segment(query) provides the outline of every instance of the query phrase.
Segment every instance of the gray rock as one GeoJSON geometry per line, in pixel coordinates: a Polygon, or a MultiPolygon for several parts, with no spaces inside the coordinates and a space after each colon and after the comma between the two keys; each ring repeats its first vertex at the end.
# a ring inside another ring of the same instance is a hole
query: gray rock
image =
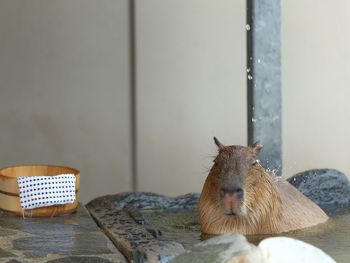
{"type": "Polygon", "coordinates": [[[160,242],[159,244],[155,244],[152,246],[139,246],[133,253],[133,257],[132,262],[137,263],[143,263],[154,262],[166,263],[177,256],[177,255],[181,254],[184,250],[182,245],[176,242],[160,242]]]}
{"type": "Polygon", "coordinates": [[[221,263],[230,262],[232,263],[237,262],[262,263],[266,262],[263,255],[262,251],[257,247],[249,243],[246,238],[242,235],[238,234],[226,234],[224,235],[218,236],[199,243],[195,245],[190,249],[170,261],[172,263],[207,263],[221,263]]]}
{"type": "Polygon", "coordinates": [[[15,259],[11,259],[8,261],[5,262],[8,263],[23,263],[23,260],[22,262],[15,259]]]}
{"type": "Polygon", "coordinates": [[[4,250],[1,248],[0,249],[0,258],[15,257],[17,256],[12,253],[8,251],[4,250]]]}
{"type": "Polygon", "coordinates": [[[130,192],[128,193],[120,194],[115,200],[115,207],[118,209],[128,208],[132,207],[138,209],[188,209],[193,208],[197,206],[199,199],[199,193],[193,194],[188,194],[176,197],[168,197],[163,195],[147,192],[130,192]]]}
{"type": "Polygon", "coordinates": [[[71,256],[73,257],[68,257],[47,261],[47,263],[111,263],[113,262],[99,257],[95,257],[77,256],[71,256]]]}
{"type": "Polygon", "coordinates": [[[0,237],[2,237],[14,235],[16,234],[16,232],[8,229],[6,229],[2,227],[0,227],[0,237]]]}
{"type": "Polygon", "coordinates": [[[13,248],[17,250],[25,251],[26,256],[30,258],[35,257],[44,257],[49,254],[68,255],[89,255],[108,254],[112,252],[107,246],[107,241],[105,237],[102,233],[76,233],[73,235],[67,235],[67,231],[63,231],[60,233],[50,233],[50,232],[46,235],[35,236],[22,238],[19,238],[13,241],[13,248]]]}
{"type": "Polygon", "coordinates": [[[106,236],[101,231],[82,205],[79,204],[77,212],[65,216],[44,218],[24,218],[0,211],[0,262],[46,262],[50,260],[57,260],[56,262],[82,262],[126,262],[125,259],[106,236]]]}
{"type": "Polygon", "coordinates": [[[177,197],[169,197],[157,194],[140,192],[138,193],[130,192],[100,197],[95,199],[87,204],[87,208],[98,224],[120,250],[130,261],[137,262],[167,262],[171,259],[180,254],[187,248],[200,241],[200,232],[197,209],[199,194],[189,194],[177,197]]]}
{"type": "Polygon", "coordinates": [[[344,174],[337,170],[333,169],[316,169],[298,173],[287,180],[294,186],[306,196],[317,204],[329,215],[342,214],[350,210],[350,186],[348,178],[344,174]]]}

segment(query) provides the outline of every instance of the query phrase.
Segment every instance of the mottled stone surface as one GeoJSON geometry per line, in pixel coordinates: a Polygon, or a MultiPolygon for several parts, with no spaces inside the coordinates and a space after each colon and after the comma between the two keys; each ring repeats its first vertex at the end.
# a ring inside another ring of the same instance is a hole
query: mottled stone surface
{"type": "Polygon", "coordinates": [[[17,232],[1,227],[0,225],[0,237],[8,236],[13,235],[17,234],[15,233],[17,232]]]}
{"type": "Polygon", "coordinates": [[[158,194],[147,192],[133,192],[129,193],[126,193],[115,196],[114,204],[115,208],[120,209],[124,208],[131,207],[139,209],[193,209],[197,207],[199,198],[199,194],[193,193],[195,194],[188,194],[176,197],[170,197],[158,194]]]}
{"type": "Polygon", "coordinates": [[[107,241],[105,237],[102,233],[76,233],[73,238],[67,235],[67,231],[64,229],[59,233],[51,234],[21,238],[17,239],[13,241],[13,249],[17,250],[26,251],[25,254],[29,257],[44,257],[49,254],[70,255],[91,255],[108,254],[112,252],[107,246],[107,241]]]}
{"type": "Polygon", "coordinates": [[[48,261],[48,263],[110,263],[114,261],[107,260],[99,257],[95,257],[77,256],[73,256],[71,257],[66,257],[48,261]]]}
{"type": "Polygon", "coordinates": [[[200,194],[190,194],[174,198],[151,193],[122,193],[119,194],[101,197],[94,200],[87,204],[87,208],[103,230],[104,230],[118,248],[130,261],[139,262],[166,262],[177,255],[185,251],[185,248],[190,246],[200,241],[200,236],[197,205],[200,194]]]}
{"type": "Polygon", "coordinates": [[[199,243],[195,245],[191,248],[175,258],[169,262],[174,263],[217,263],[236,262],[263,263],[267,262],[264,257],[261,250],[257,247],[249,243],[246,238],[242,235],[238,234],[225,234],[225,235],[214,237],[205,241],[199,243]]]}
{"type": "Polygon", "coordinates": [[[126,262],[126,260],[109,239],[102,233],[83,206],[79,205],[77,212],[69,215],[50,218],[24,218],[0,212],[0,254],[1,262],[7,262],[13,260],[20,262],[126,262]]]}
{"type": "Polygon", "coordinates": [[[12,253],[8,251],[6,251],[0,248],[0,258],[3,258],[14,257],[16,256],[12,253]]]}
{"type": "Polygon", "coordinates": [[[287,180],[298,189],[305,195],[316,203],[329,215],[342,214],[350,211],[350,184],[348,179],[346,175],[337,170],[333,169],[316,169],[298,173],[287,180]]]}

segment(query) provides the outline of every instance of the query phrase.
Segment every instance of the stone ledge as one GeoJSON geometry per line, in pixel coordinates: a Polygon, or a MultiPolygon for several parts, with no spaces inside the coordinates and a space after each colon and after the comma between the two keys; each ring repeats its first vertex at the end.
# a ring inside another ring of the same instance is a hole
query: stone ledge
{"type": "Polygon", "coordinates": [[[58,217],[48,218],[26,218],[10,215],[4,212],[0,212],[0,262],[6,262],[97,262],[106,263],[110,262],[125,263],[126,259],[115,247],[111,241],[102,233],[83,206],[80,203],[77,212],[72,214],[58,217]]]}
{"type": "MultiPolygon", "coordinates": [[[[174,240],[174,236],[167,238],[163,228],[151,222],[156,218],[152,219],[146,215],[148,210],[153,211],[148,215],[153,215],[158,212],[158,216],[162,216],[163,211],[177,211],[180,209],[194,212],[194,222],[191,226],[195,225],[199,226],[196,210],[199,194],[190,194],[175,198],[171,198],[156,194],[150,193],[120,193],[122,194],[111,195],[100,197],[95,199],[86,205],[90,213],[122,253],[126,256],[129,261],[140,262],[166,262],[185,251],[184,244],[174,240]],[[146,210],[146,214],[141,213],[146,210]]],[[[195,230],[195,242],[199,242],[199,228],[195,230]]],[[[187,229],[183,231],[180,230],[180,235],[186,235],[187,229]]],[[[170,217],[170,214],[166,214],[165,217],[170,217]]],[[[182,220],[180,227],[184,225],[182,220]]]]}

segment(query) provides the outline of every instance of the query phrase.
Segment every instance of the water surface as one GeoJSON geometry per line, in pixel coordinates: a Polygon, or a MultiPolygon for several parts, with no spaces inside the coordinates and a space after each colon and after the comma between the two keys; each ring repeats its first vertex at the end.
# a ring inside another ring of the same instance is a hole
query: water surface
{"type": "MultiPolygon", "coordinates": [[[[203,239],[200,232],[200,226],[198,220],[198,209],[170,209],[166,210],[160,209],[143,209],[141,212],[143,216],[150,225],[160,230],[162,234],[159,238],[160,240],[169,241],[175,241],[182,244],[186,249],[203,239]]],[[[337,216],[330,219],[327,223],[305,230],[284,234],[282,236],[292,237],[309,243],[321,249],[327,253],[339,263],[346,263],[350,262],[350,212],[348,214],[337,216]]],[[[257,244],[263,239],[271,236],[263,236],[249,236],[247,237],[250,242],[257,244]]]]}

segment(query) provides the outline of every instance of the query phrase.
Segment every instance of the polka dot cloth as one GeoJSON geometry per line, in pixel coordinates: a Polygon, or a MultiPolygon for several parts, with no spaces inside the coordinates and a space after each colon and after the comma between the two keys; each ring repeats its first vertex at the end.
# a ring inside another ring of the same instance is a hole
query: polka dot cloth
{"type": "Polygon", "coordinates": [[[20,204],[23,209],[31,209],[35,208],[55,205],[62,204],[74,203],[75,199],[75,176],[72,174],[63,174],[55,176],[36,176],[18,177],[17,180],[19,188],[20,196],[20,204]]]}

